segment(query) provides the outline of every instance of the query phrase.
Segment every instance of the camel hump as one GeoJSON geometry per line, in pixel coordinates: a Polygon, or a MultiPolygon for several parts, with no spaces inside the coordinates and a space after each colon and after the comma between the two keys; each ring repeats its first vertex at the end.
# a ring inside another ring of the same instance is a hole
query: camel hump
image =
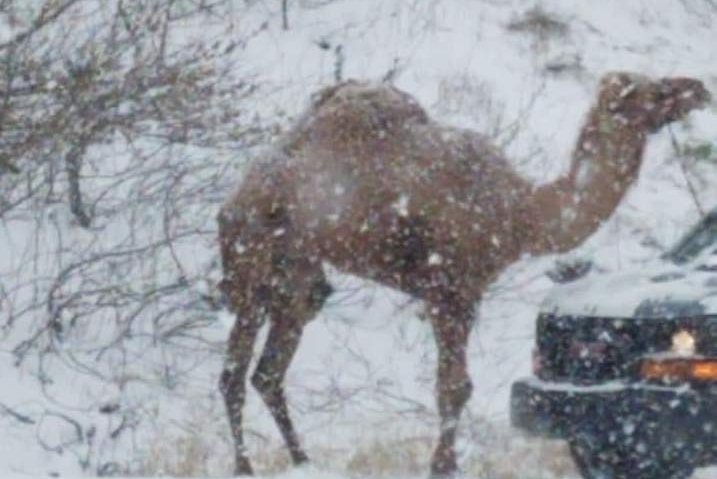
{"type": "Polygon", "coordinates": [[[311,98],[311,105],[313,109],[318,109],[324,104],[332,98],[340,91],[346,88],[350,88],[362,84],[355,80],[346,80],[324,88],[313,94],[311,98]]]}
{"type": "Polygon", "coordinates": [[[411,95],[388,84],[351,80],[347,80],[325,88],[313,95],[310,110],[316,113],[337,112],[343,112],[371,117],[387,125],[397,122],[411,121],[425,124],[428,120],[428,114],[411,95]]]}

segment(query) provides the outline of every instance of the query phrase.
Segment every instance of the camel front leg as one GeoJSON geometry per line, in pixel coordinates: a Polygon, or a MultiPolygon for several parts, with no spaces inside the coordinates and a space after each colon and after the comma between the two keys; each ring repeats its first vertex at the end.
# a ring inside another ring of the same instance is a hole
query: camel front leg
{"type": "Polygon", "coordinates": [[[438,443],[431,462],[431,478],[444,478],[453,476],[457,469],[455,449],[456,432],[461,413],[472,392],[472,384],[468,373],[466,352],[469,335],[473,319],[473,306],[460,305],[453,301],[447,301],[437,304],[429,304],[428,306],[438,350],[437,385],[437,400],[440,417],[440,431],[438,443]]]}

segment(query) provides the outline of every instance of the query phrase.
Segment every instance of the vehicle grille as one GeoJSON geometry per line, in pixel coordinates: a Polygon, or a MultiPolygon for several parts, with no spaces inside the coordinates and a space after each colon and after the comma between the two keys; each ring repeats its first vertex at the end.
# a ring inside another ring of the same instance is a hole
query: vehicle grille
{"type": "Polygon", "coordinates": [[[612,318],[542,315],[538,318],[537,335],[541,366],[538,374],[541,379],[552,381],[567,381],[578,384],[589,384],[631,377],[635,361],[646,354],[670,351],[672,334],[682,329],[693,331],[697,339],[697,352],[706,355],[717,355],[717,318],[674,318],[666,319],[612,318]]]}

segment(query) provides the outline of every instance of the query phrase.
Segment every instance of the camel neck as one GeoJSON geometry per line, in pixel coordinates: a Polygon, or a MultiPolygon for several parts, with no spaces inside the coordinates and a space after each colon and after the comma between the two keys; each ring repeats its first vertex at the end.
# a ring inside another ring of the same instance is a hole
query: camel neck
{"type": "Polygon", "coordinates": [[[640,125],[630,124],[626,119],[593,109],[574,149],[569,173],[554,182],[534,189],[532,201],[535,209],[535,227],[538,234],[532,253],[564,252],[577,246],[599,228],[603,222],[609,218],[630,187],[637,179],[647,135],[646,129],[640,125]]]}

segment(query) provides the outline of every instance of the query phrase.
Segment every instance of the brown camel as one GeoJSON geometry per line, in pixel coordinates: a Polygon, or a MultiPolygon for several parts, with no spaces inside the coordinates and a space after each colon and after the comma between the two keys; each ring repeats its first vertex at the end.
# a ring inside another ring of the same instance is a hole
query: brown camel
{"type": "Polygon", "coordinates": [[[251,380],[276,421],[296,465],[307,460],[289,416],[282,383],[306,324],[317,314],[331,291],[321,266],[324,260],[345,272],[369,278],[424,300],[438,348],[437,401],[442,424],[430,471],[434,477],[451,476],[456,470],[454,444],[458,420],[472,389],[466,362],[466,348],[476,305],[487,285],[506,267],[523,255],[567,251],[582,242],[614,211],[630,185],[636,180],[648,134],[702,106],[711,98],[701,82],[687,78],[652,80],[634,74],[613,72],[602,80],[597,100],[578,139],[569,173],[553,183],[536,188],[517,174],[486,138],[474,132],[436,124],[411,96],[391,86],[347,81],[320,91],[304,115],[263,158],[252,165],[238,189],[222,208],[218,218],[224,275],[221,287],[237,319],[228,342],[228,359],[220,380],[235,444],[237,475],[252,474],[242,435],[242,409],[245,397],[245,380],[258,330],[267,319],[270,325],[267,341],[251,380]]]}

